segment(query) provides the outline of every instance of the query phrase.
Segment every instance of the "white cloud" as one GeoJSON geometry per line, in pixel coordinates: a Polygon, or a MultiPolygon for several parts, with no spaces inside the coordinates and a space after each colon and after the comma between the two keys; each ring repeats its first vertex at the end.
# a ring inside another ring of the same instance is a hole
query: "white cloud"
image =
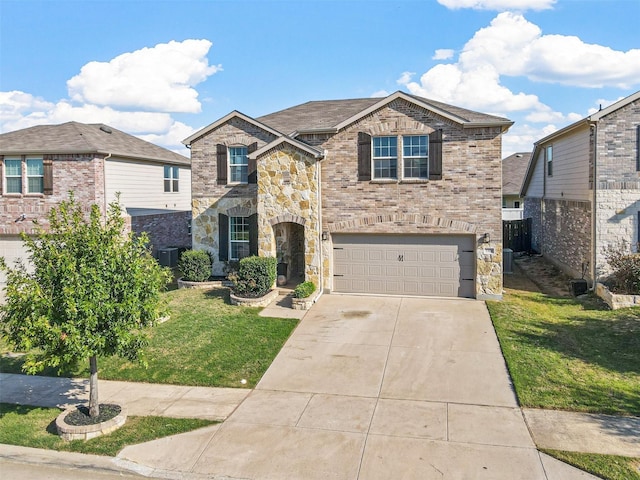
{"type": "Polygon", "coordinates": [[[432,57],[433,60],[446,60],[450,59],[454,56],[455,52],[453,49],[437,49],[432,57]]]}
{"type": "Polygon", "coordinates": [[[70,79],[67,83],[70,98],[76,102],[98,105],[169,112],[180,112],[197,113],[201,111],[201,105],[198,99],[198,93],[193,87],[221,69],[220,65],[211,67],[206,56],[212,44],[210,41],[189,39],[182,42],[174,41],[120,55],[108,62],[91,62],[83,66],[79,74],[70,79]]]}
{"type": "Polygon", "coordinates": [[[469,8],[481,10],[489,10],[504,11],[509,10],[514,11],[539,10],[551,9],[557,0],[436,0],[442,5],[450,9],[458,9],[469,8]]]}
{"type": "Polygon", "coordinates": [[[557,126],[553,124],[548,124],[542,127],[537,127],[526,124],[520,124],[516,123],[502,138],[502,156],[503,158],[517,152],[531,152],[533,149],[533,143],[545,137],[558,130],[557,126]]]}
{"type": "Polygon", "coordinates": [[[534,94],[512,91],[501,83],[501,76],[525,77],[532,81],[540,81],[586,87],[599,87],[603,85],[625,88],[640,82],[640,50],[617,52],[607,47],[586,44],[576,37],[556,35],[543,35],[540,28],[527,20],[520,14],[505,12],[497,15],[488,26],[477,31],[465,45],[456,62],[438,64],[421,75],[418,82],[413,80],[413,74],[403,72],[398,82],[414,94],[486,112],[527,112],[526,121],[538,123],[569,122],[577,120],[583,116],[575,113],[565,114],[555,111],[545,104],[534,94]]]}
{"type": "Polygon", "coordinates": [[[384,89],[373,92],[370,96],[372,98],[383,98],[391,94],[384,89]]]}
{"type": "Polygon", "coordinates": [[[7,92],[0,92],[0,132],[6,131],[4,124],[8,122],[12,122],[19,121],[25,113],[31,112],[35,110],[47,110],[52,108],[53,104],[43,99],[21,91],[11,91],[7,92]]]}

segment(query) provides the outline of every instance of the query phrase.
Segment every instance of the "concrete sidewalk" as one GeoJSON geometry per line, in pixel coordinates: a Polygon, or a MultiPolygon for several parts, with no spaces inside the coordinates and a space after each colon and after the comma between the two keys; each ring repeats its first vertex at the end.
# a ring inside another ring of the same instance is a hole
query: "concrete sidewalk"
{"type": "MultiPolygon", "coordinates": [[[[542,480],[580,480],[596,478],[536,451],[530,432],[541,447],[571,450],[576,433],[583,432],[585,416],[519,409],[484,302],[468,300],[360,297],[325,296],[308,312],[254,391],[124,383],[100,381],[101,398],[126,402],[132,415],[202,416],[220,419],[230,415],[225,423],[125,448],[109,466],[160,478],[343,479],[347,480],[460,478],[542,480]],[[203,401],[211,401],[203,410],[203,401]]],[[[0,375],[0,401],[61,406],[86,399],[85,381],[4,375],[0,375]]],[[[580,448],[591,448],[584,439],[605,439],[604,443],[617,444],[624,456],[637,451],[639,419],[623,419],[624,426],[614,417],[591,420],[589,434],[576,441],[580,448]]],[[[33,461],[32,450],[0,445],[0,457],[33,461]]],[[[52,463],[63,462],[66,454],[38,450],[37,459],[49,456],[52,463]]],[[[72,461],[92,463],[91,456],[75,456],[72,461]]]]}

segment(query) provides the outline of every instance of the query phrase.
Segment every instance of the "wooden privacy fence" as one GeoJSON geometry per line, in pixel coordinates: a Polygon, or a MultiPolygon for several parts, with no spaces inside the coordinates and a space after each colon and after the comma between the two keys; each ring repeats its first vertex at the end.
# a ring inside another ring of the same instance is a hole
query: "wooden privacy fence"
{"type": "Polygon", "coordinates": [[[530,218],[519,220],[503,221],[503,248],[508,248],[516,252],[520,252],[524,251],[529,252],[531,249],[531,235],[532,219],[530,218]]]}

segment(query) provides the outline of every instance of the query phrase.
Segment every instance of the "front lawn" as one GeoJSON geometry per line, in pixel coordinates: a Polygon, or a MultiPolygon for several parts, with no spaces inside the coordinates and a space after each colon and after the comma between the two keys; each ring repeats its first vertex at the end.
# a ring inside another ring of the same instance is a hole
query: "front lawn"
{"type": "Polygon", "coordinates": [[[85,441],[83,440],[65,441],[58,436],[55,426],[55,420],[61,411],[56,408],[44,408],[0,403],[0,443],[31,447],[91,454],[114,456],[123,448],[128,445],[141,443],[166,436],[182,433],[213,424],[218,422],[209,420],[160,417],[151,416],[145,417],[128,417],[125,425],[110,434],[85,441]]]}
{"type": "Polygon", "coordinates": [[[582,453],[551,450],[542,450],[546,453],[564,462],[605,479],[610,480],[640,480],[640,459],[610,455],[606,455],[582,453]]]}
{"type": "Polygon", "coordinates": [[[611,311],[596,297],[581,299],[553,297],[539,293],[520,290],[507,290],[502,302],[487,302],[490,313],[520,402],[523,407],[543,408],[598,413],[640,416],[640,307],[611,311]]]}
{"type": "MultiPolygon", "coordinates": [[[[138,364],[114,357],[99,359],[99,378],[104,379],[156,383],[219,387],[254,387],[273,360],[297,324],[297,320],[259,317],[259,309],[233,306],[228,303],[228,291],[224,289],[203,290],[193,289],[182,289],[165,292],[172,313],[169,320],[151,329],[149,346],[145,349],[146,369],[138,364]]],[[[3,356],[0,360],[0,371],[10,373],[21,373],[22,360],[18,357],[3,356]]],[[[65,370],[60,374],[67,376],[88,377],[88,361],[76,367],[65,370]]],[[[57,375],[56,371],[48,369],[42,375],[57,375]]]]}

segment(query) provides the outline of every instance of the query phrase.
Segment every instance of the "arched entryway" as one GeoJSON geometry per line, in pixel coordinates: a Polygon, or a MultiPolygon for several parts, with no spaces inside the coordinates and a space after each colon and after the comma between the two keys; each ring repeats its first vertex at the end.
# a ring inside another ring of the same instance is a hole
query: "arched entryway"
{"type": "Polygon", "coordinates": [[[276,257],[278,260],[278,275],[286,275],[289,284],[302,282],[305,278],[305,237],[304,226],[297,223],[289,222],[283,222],[273,225],[274,234],[276,246],[276,257]]]}

